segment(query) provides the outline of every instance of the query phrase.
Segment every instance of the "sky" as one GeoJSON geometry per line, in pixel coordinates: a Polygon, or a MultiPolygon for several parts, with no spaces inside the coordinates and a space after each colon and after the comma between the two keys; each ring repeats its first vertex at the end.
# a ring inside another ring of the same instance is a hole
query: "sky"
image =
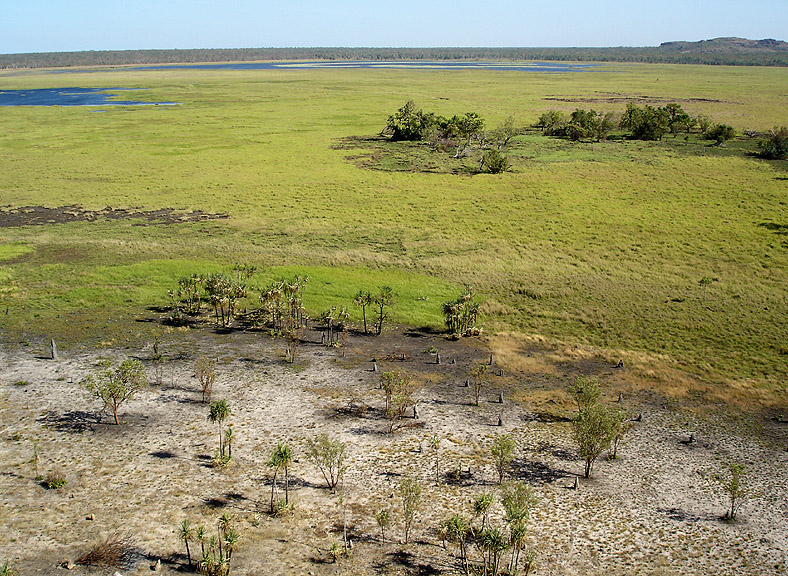
{"type": "Polygon", "coordinates": [[[708,39],[726,36],[788,40],[788,0],[494,0],[485,3],[478,0],[364,0],[0,0],[0,53],[52,52],[94,50],[285,47],[475,47],[654,46],[666,41],[708,39]]]}

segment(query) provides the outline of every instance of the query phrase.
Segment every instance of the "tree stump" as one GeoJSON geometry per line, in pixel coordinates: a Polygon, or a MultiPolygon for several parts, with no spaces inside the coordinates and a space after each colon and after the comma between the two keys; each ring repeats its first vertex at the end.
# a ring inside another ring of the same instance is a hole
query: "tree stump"
{"type": "Polygon", "coordinates": [[[457,364],[456,363],[456,359],[454,358],[452,358],[451,363],[453,365],[457,364]]]}
{"type": "Polygon", "coordinates": [[[500,413],[498,416],[498,419],[497,426],[502,426],[502,417],[500,413]]]}
{"type": "Polygon", "coordinates": [[[618,363],[617,368],[622,369],[624,368],[624,365],[623,360],[620,359],[618,363]]]}
{"type": "Polygon", "coordinates": [[[578,490],[579,488],[579,476],[575,476],[574,481],[573,488],[574,490],[578,490]]]}
{"type": "Polygon", "coordinates": [[[378,366],[376,361],[373,361],[373,365],[372,370],[374,372],[378,372],[378,366]]]}
{"type": "Polygon", "coordinates": [[[499,395],[498,400],[499,404],[503,404],[504,400],[503,397],[503,393],[501,392],[499,392],[499,395]]]}
{"type": "Polygon", "coordinates": [[[436,364],[439,365],[441,364],[441,359],[440,354],[438,351],[436,354],[436,364]]]}
{"type": "Polygon", "coordinates": [[[504,375],[504,371],[505,370],[501,369],[499,371],[499,377],[503,377],[504,375]]]}
{"type": "Polygon", "coordinates": [[[493,365],[494,361],[493,355],[492,353],[490,354],[489,365],[493,365]]]}
{"type": "Polygon", "coordinates": [[[54,360],[58,360],[58,356],[56,344],[54,340],[55,339],[51,339],[50,345],[51,359],[54,360]]]}
{"type": "Polygon", "coordinates": [[[618,398],[618,402],[620,403],[623,402],[623,395],[620,391],[618,398]]]}
{"type": "Polygon", "coordinates": [[[469,379],[466,379],[464,383],[463,387],[469,387],[469,379]]]}
{"type": "MultiPolygon", "coordinates": [[[[413,406],[413,417],[414,419],[418,419],[417,406],[415,403],[413,406]]],[[[420,447],[421,449],[421,445],[420,443],[420,447]]]]}

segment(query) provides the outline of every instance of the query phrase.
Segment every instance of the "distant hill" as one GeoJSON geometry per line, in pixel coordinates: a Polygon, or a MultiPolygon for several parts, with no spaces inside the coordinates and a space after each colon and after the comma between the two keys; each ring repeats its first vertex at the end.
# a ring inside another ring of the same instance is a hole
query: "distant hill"
{"type": "Polygon", "coordinates": [[[771,39],[751,40],[740,38],[718,38],[696,42],[666,42],[657,47],[557,48],[305,48],[200,49],[182,50],[143,50],[64,52],[20,54],[0,54],[0,68],[48,68],[82,66],[118,66],[175,63],[196,63],[283,60],[369,60],[373,61],[406,60],[524,60],[610,62],[632,62],[753,66],[788,66],[788,42],[771,39]]]}
{"type": "Polygon", "coordinates": [[[734,37],[723,37],[695,42],[676,41],[663,43],[657,48],[661,51],[688,53],[739,54],[744,53],[761,53],[784,54],[788,53],[788,42],[772,39],[753,40],[734,37]]]}

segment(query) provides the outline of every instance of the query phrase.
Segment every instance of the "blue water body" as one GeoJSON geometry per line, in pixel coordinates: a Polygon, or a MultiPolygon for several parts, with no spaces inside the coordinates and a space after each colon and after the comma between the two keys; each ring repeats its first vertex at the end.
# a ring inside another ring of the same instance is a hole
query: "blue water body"
{"type": "Polygon", "coordinates": [[[25,90],[0,90],[0,106],[95,106],[118,105],[173,105],[173,102],[149,102],[125,100],[114,100],[118,92],[136,89],[112,88],[74,88],[29,89],[25,90]]]}
{"type": "Polygon", "coordinates": [[[416,69],[439,70],[460,70],[477,69],[526,72],[569,72],[586,71],[600,64],[572,64],[549,62],[529,62],[525,63],[493,62],[437,61],[310,61],[308,62],[252,62],[228,63],[172,64],[150,65],[126,68],[130,70],[160,70],[183,69],[208,70],[253,70],[338,68],[343,69],[361,68],[366,69],[416,69]]]}

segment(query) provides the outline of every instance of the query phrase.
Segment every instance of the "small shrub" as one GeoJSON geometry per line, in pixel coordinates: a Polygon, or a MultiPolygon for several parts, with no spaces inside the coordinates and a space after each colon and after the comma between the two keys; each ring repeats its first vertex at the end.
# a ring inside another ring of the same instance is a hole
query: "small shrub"
{"type": "Polygon", "coordinates": [[[770,131],[765,138],[759,141],[758,145],[760,149],[760,156],[769,159],[783,159],[788,157],[788,127],[784,126],[780,127],[776,127],[770,131]]]}
{"type": "Polygon", "coordinates": [[[64,474],[61,470],[57,470],[57,469],[50,472],[43,480],[43,484],[46,489],[59,489],[65,486],[67,482],[64,474]]]}
{"type": "Polygon", "coordinates": [[[16,572],[10,567],[8,561],[6,561],[1,565],[0,566],[0,576],[16,576],[16,572]]]}
{"type": "Polygon", "coordinates": [[[705,133],[705,137],[711,140],[715,140],[717,144],[720,144],[735,137],[736,133],[734,128],[732,126],[724,124],[715,124],[705,133]]]}
{"type": "Polygon", "coordinates": [[[292,514],[294,511],[294,504],[288,502],[283,498],[279,498],[275,503],[273,509],[273,516],[278,517],[286,516],[292,514]]]}
{"type": "Polygon", "coordinates": [[[76,565],[106,567],[124,567],[130,564],[133,558],[135,549],[129,538],[120,537],[117,533],[109,536],[89,551],[81,556],[76,561],[76,565]]]}

